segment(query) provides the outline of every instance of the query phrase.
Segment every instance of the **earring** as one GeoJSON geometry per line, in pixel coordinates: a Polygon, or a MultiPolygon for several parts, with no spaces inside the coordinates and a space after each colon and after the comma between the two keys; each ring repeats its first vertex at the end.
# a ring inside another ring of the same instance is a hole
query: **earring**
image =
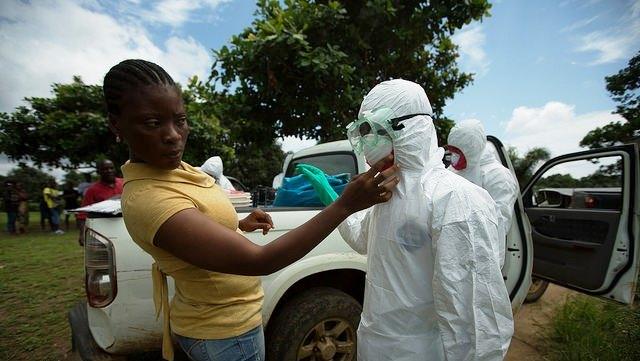
{"type": "Polygon", "coordinates": [[[116,135],[116,142],[119,143],[121,142],[121,139],[119,135],[116,135]]]}

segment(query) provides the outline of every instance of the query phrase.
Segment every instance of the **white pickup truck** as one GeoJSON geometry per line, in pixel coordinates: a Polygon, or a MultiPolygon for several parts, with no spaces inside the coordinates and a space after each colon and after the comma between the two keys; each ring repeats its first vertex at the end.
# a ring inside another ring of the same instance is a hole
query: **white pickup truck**
{"type": "MultiPolygon", "coordinates": [[[[638,150],[632,144],[595,151],[588,151],[561,156],[545,163],[523,191],[516,204],[514,221],[507,238],[507,250],[503,274],[511,299],[514,313],[518,311],[528,291],[533,270],[535,276],[586,293],[630,304],[634,295],[640,257],[639,240],[638,150]],[[587,209],[545,208],[543,204],[537,204],[534,196],[535,184],[557,165],[602,157],[617,157],[621,162],[620,186],[623,200],[620,209],[587,209]]],[[[306,360],[356,360],[356,334],[363,297],[366,258],[352,251],[335,230],[318,246],[302,259],[276,273],[262,277],[265,293],[263,316],[266,335],[267,359],[273,361],[306,360]]],[[[158,350],[161,346],[161,320],[156,320],[152,296],[151,267],[152,259],[131,240],[120,215],[91,214],[87,222],[85,250],[85,285],[88,299],[77,304],[69,313],[74,354],[82,360],[100,360],[117,359],[130,354],[158,350]]],[[[286,167],[286,176],[292,175],[295,165],[302,162],[314,165],[329,174],[347,173],[358,174],[367,168],[363,159],[354,154],[346,140],[318,145],[295,153],[286,167]]],[[[276,228],[264,237],[259,231],[245,235],[256,244],[265,244],[308,220],[320,210],[307,208],[265,208],[272,217],[276,228]]],[[[488,143],[505,166],[513,170],[505,149],[497,138],[489,136],[488,143]]],[[[239,217],[244,217],[252,208],[238,209],[239,217]]],[[[174,286],[170,280],[171,294],[174,286]]]]}

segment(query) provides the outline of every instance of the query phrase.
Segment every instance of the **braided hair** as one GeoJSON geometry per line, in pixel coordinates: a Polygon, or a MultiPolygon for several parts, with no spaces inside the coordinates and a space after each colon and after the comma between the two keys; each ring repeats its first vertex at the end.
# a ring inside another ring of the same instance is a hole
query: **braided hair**
{"type": "Polygon", "coordinates": [[[103,89],[104,97],[108,113],[119,115],[121,110],[119,105],[124,94],[133,89],[145,86],[153,85],[172,86],[177,88],[176,84],[169,74],[160,66],[154,63],[148,61],[137,59],[127,59],[112,67],[105,76],[103,84],[103,89]]]}

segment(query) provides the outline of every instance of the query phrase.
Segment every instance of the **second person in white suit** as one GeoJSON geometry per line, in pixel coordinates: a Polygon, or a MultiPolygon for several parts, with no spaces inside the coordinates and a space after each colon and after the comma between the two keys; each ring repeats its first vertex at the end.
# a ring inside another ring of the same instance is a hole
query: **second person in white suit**
{"type": "MultiPolygon", "coordinates": [[[[514,206],[520,190],[515,176],[499,162],[496,156],[487,145],[487,141],[484,128],[478,120],[467,120],[455,125],[451,130],[448,137],[448,148],[452,155],[452,163],[449,169],[487,191],[495,202],[498,210],[498,218],[500,227],[506,236],[512,224],[514,212],[514,206]]],[[[498,243],[499,256],[501,268],[504,262],[505,256],[506,239],[502,238],[498,243]]]]}

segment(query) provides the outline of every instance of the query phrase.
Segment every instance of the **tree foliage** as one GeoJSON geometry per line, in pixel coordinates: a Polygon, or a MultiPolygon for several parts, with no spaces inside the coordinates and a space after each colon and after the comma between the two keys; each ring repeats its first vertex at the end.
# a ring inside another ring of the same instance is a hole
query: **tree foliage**
{"type": "MultiPolygon", "coordinates": [[[[434,110],[434,117],[441,145],[454,121],[443,116],[444,103],[472,81],[472,74],[462,73],[457,66],[457,49],[450,36],[463,26],[488,15],[490,6],[487,0],[355,0],[351,1],[303,0],[259,0],[253,24],[231,40],[231,44],[216,51],[210,79],[205,84],[194,77],[183,91],[191,132],[184,160],[197,166],[212,155],[220,155],[225,165],[225,173],[237,177],[250,187],[271,183],[271,178],[280,171],[283,154],[275,139],[291,135],[328,141],[344,138],[344,126],[356,117],[361,100],[368,90],[381,81],[393,78],[404,78],[417,82],[425,88],[434,110]]],[[[78,76],[70,84],[53,84],[51,97],[26,98],[28,105],[19,107],[13,113],[0,113],[0,150],[14,160],[31,160],[37,165],[57,166],[69,169],[91,164],[101,158],[109,158],[120,165],[129,158],[125,145],[116,143],[107,126],[101,86],[85,84],[78,76]]]]}
{"type": "Polygon", "coordinates": [[[591,131],[581,140],[580,145],[592,149],[616,145],[629,142],[635,138],[640,137],[640,52],[638,52],[629,62],[627,67],[621,70],[616,74],[605,78],[607,85],[607,89],[611,95],[613,100],[618,103],[615,113],[620,115],[626,120],[623,122],[612,122],[602,127],[599,127],[591,131]]]}
{"type": "Polygon", "coordinates": [[[215,118],[216,125],[221,131],[218,135],[207,133],[208,139],[204,139],[205,133],[200,133],[202,135],[197,139],[190,135],[189,143],[200,142],[218,142],[222,148],[220,153],[207,155],[204,159],[214,155],[220,155],[224,165],[224,174],[234,176],[251,189],[259,185],[271,185],[273,177],[281,171],[284,155],[275,138],[261,127],[257,127],[255,122],[238,116],[242,112],[238,108],[241,103],[236,100],[239,95],[215,92],[211,87],[195,78],[193,78],[185,94],[190,119],[195,115],[198,119],[203,119],[209,116],[215,118]]]}
{"type": "Polygon", "coordinates": [[[43,189],[51,180],[55,180],[55,178],[41,170],[21,163],[18,167],[13,169],[8,173],[6,178],[21,183],[28,194],[30,202],[38,202],[42,194],[43,189]]]}
{"type": "Polygon", "coordinates": [[[74,77],[70,84],[52,84],[52,98],[29,97],[25,99],[29,106],[20,106],[11,114],[0,114],[0,150],[14,160],[31,159],[37,166],[45,165],[69,168],[92,163],[96,158],[108,157],[121,164],[127,157],[125,147],[115,142],[107,127],[101,87],[96,85],[87,85],[78,77],[74,77]]]}
{"type": "Polygon", "coordinates": [[[64,179],[64,183],[67,184],[72,184],[74,187],[85,181],[85,178],[84,173],[77,172],[75,169],[71,169],[65,174],[64,179]]]}
{"type": "Polygon", "coordinates": [[[522,157],[520,157],[516,148],[514,147],[508,147],[508,154],[511,160],[520,188],[523,189],[531,178],[534,172],[539,165],[550,158],[550,152],[545,148],[534,148],[530,150],[522,157]]]}
{"type": "Polygon", "coordinates": [[[395,78],[405,78],[421,84],[429,96],[434,112],[439,134],[446,134],[452,122],[442,116],[445,101],[472,81],[472,75],[461,72],[456,65],[457,51],[450,38],[455,30],[488,14],[490,6],[485,0],[465,1],[443,0],[431,1],[367,0],[339,1],[297,1],[259,0],[256,18],[250,27],[231,39],[231,46],[224,46],[215,53],[216,61],[212,69],[211,79],[222,84],[226,93],[230,93],[235,107],[234,115],[251,130],[260,130],[263,137],[286,136],[306,137],[327,141],[345,138],[343,126],[357,117],[359,105],[365,93],[380,81],[395,78]]]}
{"type": "Polygon", "coordinates": [[[621,174],[606,174],[599,170],[587,176],[579,178],[575,178],[570,174],[554,174],[540,179],[536,184],[536,188],[596,188],[619,187],[621,186],[621,174]]]}
{"type": "MultiPolygon", "coordinates": [[[[55,166],[70,169],[80,166],[94,165],[97,160],[107,158],[113,160],[115,164],[123,164],[128,158],[126,146],[115,142],[115,138],[108,129],[101,85],[86,85],[77,75],[70,84],[53,84],[52,89],[52,97],[46,98],[32,97],[26,99],[28,106],[18,107],[12,114],[0,113],[0,151],[4,152],[13,160],[31,160],[37,165],[55,166]]],[[[191,130],[189,142],[184,157],[187,162],[198,165],[211,156],[219,155],[224,159],[232,160],[234,155],[233,150],[225,141],[228,131],[221,126],[214,112],[209,111],[209,106],[198,88],[196,78],[183,92],[191,130]]]]}

